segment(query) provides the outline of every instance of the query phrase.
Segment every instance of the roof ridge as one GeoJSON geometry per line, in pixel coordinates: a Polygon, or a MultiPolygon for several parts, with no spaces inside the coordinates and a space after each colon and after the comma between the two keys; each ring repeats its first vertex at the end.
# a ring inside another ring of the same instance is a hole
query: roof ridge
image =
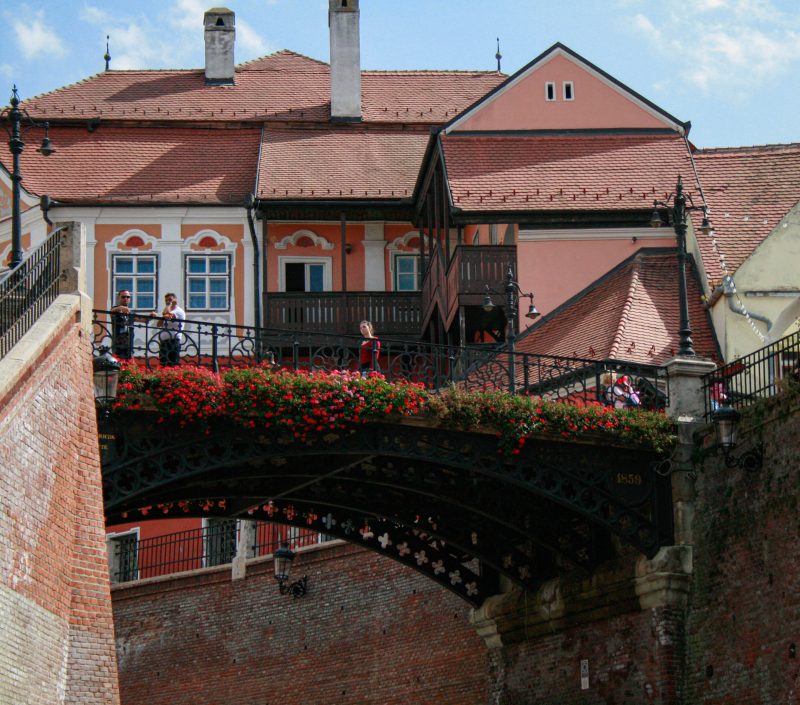
{"type": "Polygon", "coordinates": [[[329,63],[300,53],[293,50],[287,49],[284,48],[249,60],[236,65],[236,69],[244,68],[254,63],[279,55],[289,55],[297,57],[320,64],[325,67],[329,67],[329,63]]]}
{"type": "Polygon", "coordinates": [[[697,148],[696,154],[735,153],[747,153],[773,151],[789,148],[796,148],[800,149],[800,142],[792,142],[788,143],[771,143],[759,145],[731,147],[697,148]]]}
{"type": "Polygon", "coordinates": [[[361,69],[362,74],[366,73],[371,74],[429,74],[468,74],[491,75],[506,76],[506,74],[494,70],[460,69],[361,69]]]}
{"type": "Polygon", "coordinates": [[[631,280],[621,314],[620,321],[614,336],[612,344],[609,351],[610,358],[617,359],[619,350],[622,344],[622,340],[625,333],[630,311],[633,306],[633,298],[640,282],[640,275],[642,263],[642,259],[641,252],[638,252],[631,263],[631,280]]]}

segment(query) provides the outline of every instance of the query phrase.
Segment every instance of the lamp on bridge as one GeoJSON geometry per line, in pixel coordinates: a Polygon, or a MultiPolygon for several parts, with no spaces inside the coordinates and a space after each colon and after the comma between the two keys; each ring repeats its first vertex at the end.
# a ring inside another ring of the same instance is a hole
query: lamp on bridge
{"type": "Polygon", "coordinates": [[[678,355],[683,356],[694,357],[696,353],[693,347],[689,317],[687,286],[685,270],[686,252],[687,213],[693,211],[703,211],[703,219],[700,231],[708,235],[712,229],[708,216],[708,210],[706,206],[695,206],[692,200],[691,194],[683,194],[682,177],[678,175],[675,193],[670,194],[663,200],[654,200],[653,205],[654,209],[650,221],[650,227],[657,228],[665,225],[658,208],[667,209],[668,218],[676,233],[678,266],[680,315],[679,344],[678,355]]]}
{"type": "Polygon", "coordinates": [[[120,363],[109,351],[108,346],[102,346],[98,349],[99,354],[92,359],[96,403],[107,413],[110,405],[116,397],[120,370],[120,363]]]}
{"type": "Polygon", "coordinates": [[[303,596],[307,593],[307,576],[289,584],[289,577],[291,564],[295,557],[295,553],[290,550],[287,542],[283,542],[280,548],[275,551],[273,556],[274,562],[274,574],[277,581],[278,581],[280,594],[290,594],[295,598],[303,596]]]}
{"type": "Polygon", "coordinates": [[[754,448],[743,453],[737,458],[732,455],[732,450],[736,447],[738,426],[741,416],[737,410],[726,404],[715,410],[711,415],[711,419],[714,425],[716,441],[716,446],[723,451],[727,468],[740,467],[746,470],[757,470],[761,468],[763,463],[763,447],[760,443],[754,448]]]}
{"type": "Polygon", "coordinates": [[[12,206],[11,257],[10,266],[12,270],[22,262],[23,254],[21,232],[21,216],[20,205],[21,189],[20,156],[24,149],[25,144],[22,138],[25,132],[34,128],[43,128],[45,133],[41,144],[37,151],[46,157],[55,152],[49,138],[49,123],[37,121],[30,117],[26,110],[18,108],[20,102],[16,86],[14,84],[9,106],[0,112],[0,120],[7,117],[10,127],[5,128],[9,138],[9,148],[12,155],[12,206]]]}
{"type": "Polygon", "coordinates": [[[508,326],[507,339],[509,358],[509,391],[514,393],[516,389],[516,363],[515,356],[516,322],[520,297],[529,298],[530,302],[526,317],[533,320],[539,317],[540,313],[533,304],[534,294],[530,292],[523,292],[516,281],[512,267],[508,267],[507,275],[503,292],[493,291],[486,284],[484,300],[482,306],[483,310],[487,312],[493,311],[495,306],[490,295],[504,293],[506,297],[506,315],[508,326]]]}

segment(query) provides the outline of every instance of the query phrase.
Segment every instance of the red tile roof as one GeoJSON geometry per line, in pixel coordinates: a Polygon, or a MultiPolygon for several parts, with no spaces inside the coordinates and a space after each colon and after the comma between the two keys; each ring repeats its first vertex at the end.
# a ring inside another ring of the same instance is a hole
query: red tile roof
{"type": "Polygon", "coordinates": [[[22,155],[23,187],[37,195],[46,194],[56,200],[67,203],[175,203],[212,204],[241,203],[254,186],[261,130],[254,128],[223,130],[215,129],[114,127],[103,125],[91,134],[84,128],[56,127],[51,129],[51,139],[57,151],[46,159],[29,148],[22,155]]]}
{"type": "Polygon", "coordinates": [[[451,133],[442,137],[447,173],[455,207],[468,211],[568,210],[607,210],[650,209],[655,198],[663,198],[674,189],[678,175],[682,174],[688,193],[695,181],[685,140],[677,135],[628,134],[622,135],[518,135],[494,136],[458,135],[451,133]]]}
{"type": "MultiPolygon", "coordinates": [[[[676,252],[643,249],[539,321],[521,335],[517,342],[517,351],[547,355],[599,359],[618,359],[637,363],[660,364],[674,356],[679,346],[679,314],[676,252]]],[[[717,358],[717,348],[707,313],[701,302],[701,289],[687,266],[687,282],[694,347],[699,357],[717,358]]]]}
{"type": "Polygon", "coordinates": [[[368,129],[350,124],[318,129],[265,129],[259,172],[258,198],[266,199],[394,199],[411,197],[429,137],[428,130],[368,129]]]}
{"type": "MultiPolygon", "coordinates": [[[[77,83],[25,101],[24,105],[32,116],[53,121],[67,119],[131,120],[227,122],[256,121],[329,122],[330,70],[328,64],[285,50],[238,66],[233,86],[206,86],[203,70],[154,70],[110,71],[95,75],[77,83]]],[[[437,71],[362,71],[363,122],[439,124],[448,120],[507,78],[498,72],[437,71]]]]}
{"type": "Polygon", "coordinates": [[[698,234],[700,249],[707,274],[713,286],[719,282],[724,273],[719,257],[723,254],[728,272],[733,274],[761,243],[778,225],[780,221],[800,199],[800,143],[756,147],[698,150],[694,155],[706,199],[711,208],[711,218],[717,241],[716,249],[711,237],[698,234]]]}

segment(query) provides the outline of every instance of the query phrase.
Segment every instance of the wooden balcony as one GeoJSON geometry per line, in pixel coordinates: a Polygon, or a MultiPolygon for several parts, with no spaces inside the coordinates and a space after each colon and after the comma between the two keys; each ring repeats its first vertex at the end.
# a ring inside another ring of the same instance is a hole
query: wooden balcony
{"type": "Polygon", "coordinates": [[[416,292],[303,292],[299,293],[271,292],[266,295],[265,326],[279,329],[359,335],[359,321],[370,320],[379,335],[402,335],[417,338],[421,332],[421,315],[420,294],[416,292]]]}
{"type": "Polygon", "coordinates": [[[481,305],[487,284],[494,291],[502,291],[509,266],[516,273],[516,246],[471,246],[461,245],[456,247],[447,269],[443,265],[441,253],[435,249],[425,276],[422,289],[422,305],[425,323],[429,319],[434,303],[438,303],[445,329],[449,328],[458,311],[459,306],[481,305]]]}

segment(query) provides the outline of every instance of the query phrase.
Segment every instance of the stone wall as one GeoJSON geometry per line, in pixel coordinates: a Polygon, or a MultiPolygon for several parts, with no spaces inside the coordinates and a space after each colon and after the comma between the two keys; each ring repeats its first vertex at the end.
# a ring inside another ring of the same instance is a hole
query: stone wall
{"type": "Polygon", "coordinates": [[[300,599],[279,594],[270,559],[249,562],[244,579],[231,580],[231,566],[116,586],[112,588],[122,704],[129,705],[304,705],[333,702],[339,705],[484,705],[487,701],[488,663],[485,645],[467,621],[468,605],[411,569],[352,545],[338,543],[300,552],[294,562],[293,575],[308,575],[308,594],[300,599]]]}
{"type": "Polygon", "coordinates": [[[0,363],[0,702],[31,705],[119,703],[109,584],[106,563],[100,471],[89,340],[76,321],[80,305],[79,296],[62,296],[54,303],[19,344],[0,363]]]}
{"type": "Polygon", "coordinates": [[[726,468],[721,456],[708,455],[697,476],[697,500],[694,527],[694,577],[687,631],[688,637],[687,702],[702,704],[734,703],[738,705],[792,703],[800,700],[800,557],[800,390],[796,389],[745,411],[735,457],[763,442],[764,460],[761,470],[726,468]]]}

